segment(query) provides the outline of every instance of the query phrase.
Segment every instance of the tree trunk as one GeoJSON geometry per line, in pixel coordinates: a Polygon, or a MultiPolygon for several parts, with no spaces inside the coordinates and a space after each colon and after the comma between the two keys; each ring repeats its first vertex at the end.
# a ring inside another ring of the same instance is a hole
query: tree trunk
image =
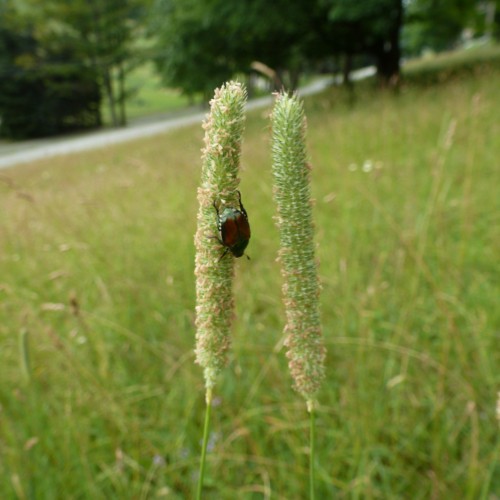
{"type": "Polygon", "coordinates": [[[393,42],[385,42],[377,55],[377,75],[382,85],[392,87],[397,86],[400,76],[400,51],[399,46],[395,46],[393,42]]]}
{"type": "Polygon", "coordinates": [[[125,80],[125,72],[123,66],[123,62],[121,62],[118,67],[118,75],[119,93],[118,98],[120,113],[120,125],[124,127],[127,123],[126,109],[125,80]]]}
{"type": "Polygon", "coordinates": [[[116,103],[114,94],[113,89],[113,85],[111,76],[109,68],[105,68],[103,72],[103,76],[105,91],[107,96],[109,107],[112,124],[114,127],[118,126],[118,119],[116,111],[116,103]]]}
{"type": "Polygon", "coordinates": [[[376,50],[377,66],[377,74],[382,85],[390,87],[398,87],[400,76],[400,60],[401,56],[400,41],[400,35],[403,18],[403,9],[402,0],[396,0],[395,13],[394,21],[386,39],[382,40],[378,45],[376,50]]]}
{"type": "Polygon", "coordinates": [[[300,79],[301,73],[302,72],[298,69],[291,69],[290,71],[289,69],[290,89],[291,89],[295,91],[298,87],[300,79]]]}
{"type": "Polygon", "coordinates": [[[342,71],[342,83],[347,87],[352,87],[352,81],[350,77],[351,71],[352,71],[353,59],[353,54],[347,53],[346,53],[344,57],[342,71]]]}

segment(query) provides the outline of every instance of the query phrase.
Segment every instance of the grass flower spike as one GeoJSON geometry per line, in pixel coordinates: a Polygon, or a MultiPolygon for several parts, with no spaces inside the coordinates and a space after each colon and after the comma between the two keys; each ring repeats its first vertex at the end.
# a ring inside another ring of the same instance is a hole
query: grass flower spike
{"type": "Polygon", "coordinates": [[[295,389],[306,399],[310,412],[316,394],[324,378],[324,368],[325,350],[322,339],[319,311],[319,286],[314,244],[314,231],[310,195],[310,168],[307,162],[305,139],[305,118],[302,104],[297,97],[279,94],[275,103],[272,115],[272,144],[274,192],[278,213],[278,224],[280,235],[280,258],[284,280],[283,291],[287,323],[285,329],[287,336],[285,344],[288,349],[289,366],[295,389]]]}
{"type": "Polygon", "coordinates": [[[242,135],[244,128],[244,112],[247,94],[244,87],[238,82],[228,82],[216,91],[211,103],[210,113],[203,125],[205,130],[201,180],[201,185],[198,190],[199,207],[195,240],[196,255],[195,262],[196,288],[196,361],[204,370],[207,394],[211,393],[217,375],[227,362],[227,354],[230,344],[230,329],[233,313],[232,282],[234,269],[232,257],[219,260],[221,253],[221,246],[217,240],[216,212],[214,208],[214,202],[223,205],[227,203],[237,207],[239,199],[237,189],[239,182],[238,174],[240,159],[242,135]]]}
{"type": "Polygon", "coordinates": [[[200,500],[202,496],[209,431],[213,389],[218,374],[227,362],[227,353],[230,346],[230,331],[233,315],[233,305],[232,286],[234,267],[233,258],[221,258],[221,247],[217,237],[217,216],[219,208],[227,203],[236,207],[241,199],[237,189],[239,182],[238,174],[245,117],[244,113],[247,95],[244,86],[235,82],[228,82],[216,91],[212,101],[209,115],[203,125],[205,132],[201,179],[201,185],[198,190],[199,211],[197,217],[197,230],[195,235],[196,317],[196,362],[201,365],[204,371],[206,391],[206,406],[199,474],[196,499],[200,500]]]}

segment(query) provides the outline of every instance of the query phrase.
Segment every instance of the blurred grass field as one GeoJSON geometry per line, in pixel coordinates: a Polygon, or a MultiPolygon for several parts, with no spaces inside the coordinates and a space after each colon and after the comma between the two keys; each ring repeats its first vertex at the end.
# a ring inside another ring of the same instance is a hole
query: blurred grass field
{"type": "MultiPolygon", "coordinates": [[[[495,499],[500,497],[500,433],[494,410],[500,385],[499,235],[500,69],[492,64],[470,74],[455,74],[439,86],[404,85],[398,95],[363,88],[353,100],[336,88],[306,101],[322,297],[322,317],[328,353],[327,380],[319,396],[317,498],[495,499]]],[[[193,240],[203,132],[199,126],[79,155],[51,159],[0,172],[0,498],[38,499],[191,498],[196,486],[204,404],[203,375],[194,362],[194,313],[193,240]]],[[[308,418],[303,401],[292,391],[283,350],[283,318],[270,168],[268,110],[249,114],[244,145],[241,189],[252,227],[249,256],[236,262],[236,315],[231,363],[220,378],[212,420],[206,499],[301,499],[307,496],[308,467],[307,452],[308,418]]]]}

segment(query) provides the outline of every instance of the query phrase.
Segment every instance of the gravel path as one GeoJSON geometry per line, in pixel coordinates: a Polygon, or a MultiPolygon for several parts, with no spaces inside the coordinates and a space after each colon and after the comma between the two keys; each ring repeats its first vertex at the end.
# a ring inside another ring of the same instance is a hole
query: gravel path
{"type": "MultiPolygon", "coordinates": [[[[207,111],[195,111],[183,116],[173,116],[161,118],[152,123],[143,123],[137,122],[121,129],[103,130],[95,132],[90,132],[76,137],[50,138],[0,145],[0,169],[5,169],[19,164],[60,155],[100,148],[119,143],[144,137],[157,135],[170,130],[198,123],[204,119],[207,111]]],[[[325,77],[315,81],[299,90],[301,96],[311,95],[320,92],[337,81],[332,77],[325,77]]],[[[256,109],[268,106],[272,103],[272,96],[250,100],[247,105],[247,110],[256,109]]],[[[352,79],[357,80],[365,78],[374,74],[376,69],[372,67],[353,72],[352,79]]]]}

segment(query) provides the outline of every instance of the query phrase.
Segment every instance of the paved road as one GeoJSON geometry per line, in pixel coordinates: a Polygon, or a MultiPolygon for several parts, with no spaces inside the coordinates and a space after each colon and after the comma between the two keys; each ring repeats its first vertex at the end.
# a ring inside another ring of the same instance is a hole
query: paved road
{"type": "MultiPolygon", "coordinates": [[[[89,133],[75,137],[51,138],[14,143],[0,146],[0,169],[12,167],[16,165],[54,156],[95,149],[143,137],[152,136],[193,124],[201,123],[207,112],[195,111],[182,116],[171,116],[152,123],[136,123],[122,129],[105,130],[89,133]]],[[[315,81],[299,90],[299,95],[304,96],[318,93],[334,83],[339,83],[335,77],[325,77],[315,81]]],[[[247,109],[258,109],[272,104],[272,96],[250,100],[247,105],[247,109]]],[[[359,80],[375,74],[373,66],[353,72],[352,79],[359,80]]]]}

